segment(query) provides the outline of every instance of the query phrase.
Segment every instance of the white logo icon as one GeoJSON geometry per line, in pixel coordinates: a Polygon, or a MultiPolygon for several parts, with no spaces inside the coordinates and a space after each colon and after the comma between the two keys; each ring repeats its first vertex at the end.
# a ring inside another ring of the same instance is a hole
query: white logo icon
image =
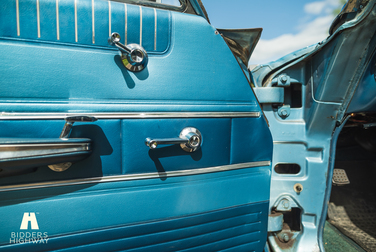
{"type": "Polygon", "coordinates": [[[29,212],[31,213],[25,212],[23,216],[22,222],[20,228],[20,230],[26,230],[28,229],[28,225],[29,221],[31,225],[31,229],[35,230],[39,230],[39,228],[36,217],[34,212],[29,212]]]}

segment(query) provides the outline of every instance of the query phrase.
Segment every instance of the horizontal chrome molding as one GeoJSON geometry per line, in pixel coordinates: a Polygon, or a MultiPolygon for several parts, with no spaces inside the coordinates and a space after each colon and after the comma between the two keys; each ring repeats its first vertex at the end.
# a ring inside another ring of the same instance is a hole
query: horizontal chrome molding
{"type": "Polygon", "coordinates": [[[260,112],[132,112],[126,113],[122,112],[110,113],[18,113],[2,112],[0,115],[0,120],[37,120],[39,119],[44,120],[48,120],[63,119],[69,116],[92,116],[98,119],[141,119],[164,118],[229,118],[233,117],[237,118],[244,117],[260,117],[260,112]]]}
{"type": "Polygon", "coordinates": [[[91,143],[84,142],[80,143],[71,143],[66,143],[8,143],[4,144],[0,143],[0,162],[4,162],[12,160],[19,159],[36,158],[44,156],[49,156],[61,154],[74,154],[78,152],[86,151],[86,152],[91,150],[91,143]]]}
{"type": "Polygon", "coordinates": [[[99,183],[114,182],[135,180],[150,179],[172,177],[176,177],[183,176],[204,174],[211,173],[227,171],[249,168],[255,167],[270,166],[272,161],[259,161],[257,162],[251,162],[236,164],[203,168],[194,169],[177,171],[163,172],[159,173],[158,172],[138,174],[121,175],[113,176],[79,179],[60,181],[35,183],[19,185],[0,186],[0,192],[7,191],[21,190],[41,188],[52,187],[67,186],[99,183]]]}

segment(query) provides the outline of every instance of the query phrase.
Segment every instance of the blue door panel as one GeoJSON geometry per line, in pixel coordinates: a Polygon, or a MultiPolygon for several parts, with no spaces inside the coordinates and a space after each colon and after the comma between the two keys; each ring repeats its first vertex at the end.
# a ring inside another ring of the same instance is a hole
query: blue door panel
{"type": "Polygon", "coordinates": [[[18,26],[17,23],[17,8],[16,1],[10,0],[2,1],[0,12],[0,37],[32,41],[39,40],[49,43],[54,43],[76,45],[84,45],[92,47],[98,47],[112,48],[108,43],[108,38],[111,32],[117,32],[123,37],[122,42],[126,43],[140,43],[140,37],[141,25],[145,28],[142,35],[144,48],[151,54],[159,54],[167,51],[170,43],[170,17],[169,12],[163,10],[141,7],[129,4],[99,0],[91,1],[82,1],[66,0],[62,1],[50,0],[45,0],[41,1],[31,0],[19,1],[18,13],[19,13],[18,26]],[[158,20],[155,26],[155,20],[158,20]]]}
{"type": "Polygon", "coordinates": [[[94,22],[95,32],[94,36],[95,40],[95,45],[100,45],[104,46],[108,45],[108,38],[110,33],[109,28],[109,3],[106,1],[95,1],[94,6],[94,22]]]}
{"type": "Polygon", "coordinates": [[[201,251],[221,250],[236,251],[262,250],[266,239],[270,186],[272,139],[261,109],[249,83],[224,40],[206,20],[199,16],[119,2],[95,0],[38,0],[19,1],[19,9],[13,0],[4,0],[0,7],[0,108],[0,144],[3,138],[22,139],[36,139],[59,138],[67,116],[92,116],[99,119],[94,122],[75,122],[69,138],[89,139],[91,153],[88,158],[75,162],[67,171],[55,172],[44,166],[34,167],[21,174],[5,177],[0,175],[0,213],[2,224],[0,231],[0,248],[6,251],[81,250],[99,251],[118,250],[145,251],[168,251],[172,250],[201,251]],[[111,32],[119,32],[122,43],[141,43],[149,55],[147,68],[137,73],[125,69],[118,49],[107,42],[111,32]],[[196,127],[203,136],[201,148],[191,153],[183,151],[179,145],[161,145],[151,150],[145,144],[145,138],[177,138],[184,127],[196,127]],[[23,235],[34,232],[41,233],[44,243],[13,241],[23,235]],[[28,224],[27,229],[20,229],[23,216],[34,213],[39,228],[28,224]]]}
{"type": "MultiPolygon", "coordinates": [[[[96,177],[112,175],[134,174],[183,170],[260,161],[269,161],[271,152],[261,152],[259,148],[268,148],[270,137],[267,131],[260,130],[258,136],[253,136],[253,139],[245,136],[249,130],[254,128],[261,123],[262,118],[208,119],[201,118],[197,119],[189,118],[185,119],[130,119],[118,120],[100,119],[96,122],[91,124],[83,123],[74,124],[70,138],[92,138],[93,152],[89,158],[75,164],[65,172],[59,173],[52,171],[45,166],[31,173],[17,176],[0,178],[1,185],[71,179],[96,177]],[[186,127],[194,127],[200,130],[203,137],[202,147],[198,151],[190,153],[183,151],[179,145],[165,145],[151,151],[145,144],[145,138],[170,138],[179,137],[180,131],[186,127]]],[[[35,120],[19,121],[11,120],[7,121],[3,120],[0,124],[0,128],[3,138],[55,138],[59,136],[64,124],[64,120],[35,120]]]]}
{"type": "MultiPolygon", "coordinates": [[[[127,39],[128,44],[133,43],[140,44],[140,19],[137,19],[133,18],[131,19],[127,19],[128,25],[129,34],[132,34],[132,37],[128,37],[128,41],[127,39]]],[[[138,6],[132,5],[128,5],[127,8],[127,16],[140,17],[140,13],[142,8],[138,6]]]]}
{"type": "MultiPolygon", "coordinates": [[[[0,212],[4,219],[8,220],[0,231],[1,243],[5,244],[9,242],[9,231],[19,232],[20,222],[24,211],[36,212],[39,226],[39,232],[47,232],[51,238],[58,235],[81,232],[103,228],[169,218],[173,216],[182,216],[202,213],[224,208],[229,205],[234,206],[242,205],[248,202],[263,202],[267,205],[268,194],[263,192],[251,193],[258,192],[259,188],[269,184],[269,168],[252,168],[228,172],[173,178],[135,181],[99,184],[85,189],[81,187],[71,187],[72,192],[67,194],[53,195],[63,189],[58,188],[50,189],[50,196],[28,197],[26,203],[22,198],[22,191],[10,192],[6,193],[8,200],[2,200],[0,212]],[[74,189],[82,189],[75,192],[74,189]],[[85,205],[81,204],[84,199],[85,205]]],[[[261,226],[258,231],[263,230],[267,227],[261,226]]]]}
{"type": "MultiPolygon", "coordinates": [[[[57,37],[52,41],[59,41],[67,43],[74,43],[75,41],[75,24],[74,20],[75,14],[74,4],[74,0],[70,0],[66,1],[59,1],[59,27],[62,27],[62,29],[59,29],[59,40],[57,37]]],[[[23,31],[19,37],[23,37],[24,31],[23,31]]],[[[55,18],[55,19],[57,23],[57,19],[55,18]]],[[[40,37],[43,38],[45,37],[40,37]]]]}
{"type": "Polygon", "coordinates": [[[272,154],[272,148],[269,148],[268,144],[273,140],[271,136],[268,128],[264,127],[260,127],[261,122],[264,118],[259,118],[255,120],[254,118],[233,118],[231,126],[231,163],[239,163],[253,161],[258,161],[269,160],[269,158],[272,154]],[[253,132],[257,132],[257,134],[250,134],[249,131],[253,132]]]}
{"type": "Polygon", "coordinates": [[[140,44],[144,47],[146,51],[150,51],[155,50],[154,48],[156,45],[156,41],[154,41],[154,34],[156,26],[155,25],[155,21],[154,10],[150,8],[142,8],[142,17],[141,15],[142,21],[142,29],[141,38],[141,42],[140,44]]]}
{"type": "Polygon", "coordinates": [[[231,136],[230,132],[231,124],[231,119],[182,119],[176,120],[168,119],[150,120],[123,120],[122,125],[122,141],[123,173],[159,172],[200,168],[230,164],[230,142],[231,136]],[[182,151],[179,145],[172,145],[162,146],[151,151],[144,143],[146,137],[155,138],[171,138],[178,137],[181,131],[186,127],[194,127],[201,131],[203,138],[202,148],[192,153],[182,151]],[[126,157],[131,157],[137,154],[137,159],[126,157]]]}
{"type": "Polygon", "coordinates": [[[8,1],[7,4],[2,4],[0,5],[0,9],[1,17],[6,18],[7,22],[3,22],[6,21],[2,19],[0,23],[0,36],[3,37],[16,37],[17,35],[17,12],[15,11],[8,11],[11,10],[16,10],[16,1],[8,1]]]}
{"type": "MultiPolygon", "coordinates": [[[[19,28],[20,32],[25,32],[25,36],[22,36],[26,39],[34,39],[38,38],[38,33],[37,12],[37,8],[36,1],[31,0],[27,0],[25,1],[19,1],[19,28]]],[[[17,26],[14,26],[13,29],[17,29],[17,26]]]]}
{"type": "MultiPolygon", "coordinates": [[[[0,178],[0,184],[5,185],[29,183],[48,181],[94,177],[99,177],[107,175],[121,174],[121,142],[119,136],[121,125],[121,120],[101,120],[94,124],[83,124],[77,123],[73,128],[71,137],[86,138],[92,139],[93,143],[93,152],[89,157],[81,162],[75,164],[65,172],[57,173],[49,169],[47,166],[41,167],[34,172],[17,176],[0,178]]],[[[16,137],[25,138],[58,138],[64,125],[64,120],[55,120],[49,121],[37,120],[31,121],[0,121],[0,129],[5,133],[1,136],[12,138],[16,137]]]]}
{"type": "Polygon", "coordinates": [[[253,249],[260,250],[262,246],[259,240],[265,241],[267,233],[258,231],[263,223],[259,222],[267,215],[267,203],[259,203],[257,204],[249,204],[195,215],[191,215],[168,220],[168,219],[147,223],[143,223],[106,229],[59,237],[50,237],[47,244],[35,245],[22,244],[18,245],[17,249],[26,249],[29,251],[38,251],[38,249],[61,249],[61,251],[68,251],[72,249],[66,248],[69,240],[69,245],[74,246],[72,250],[89,251],[127,250],[134,249],[137,251],[169,251],[186,249],[195,251],[204,250],[216,250],[247,245],[248,249],[253,249]]]}
{"type": "MultiPolygon", "coordinates": [[[[248,106],[253,105],[257,110],[257,103],[247,81],[240,85],[231,80],[219,79],[218,73],[211,77],[212,72],[211,66],[207,65],[201,69],[171,69],[175,71],[180,71],[180,76],[185,77],[179,81],[176,75],[168,76],[164,75],[162,71],[164,65],[181,59],[179,55],[170,54],[168,58],[150,57],[149,66],[144,72],[136,73],[124,73],[123,66],[118,64],[120,59],[117,52],[112,52],[74,48],[67,49],[56,45],[35,46],[20,42],[3,41],[0,61],[3,67],[1,73],[4,85],[3,89],[5,93],[0,97],[3,102],[10,101],[7,99],[31,99],[44,102],[67,102],[67,99],[71,99],[70,103],[76,103],[78,108],[82,108],[82,102],[88,102],[88,100],[117,103],[129,101],[166,101],[173,100],[189,102],[203,100],[216,102],[220,101],[229,103],[240,102],[246,102],[248,106]],[[14,57],[22,58],[24,64],[28,67],[27,72],[20,68],[12,68],[14,57]],[[204,81],[218,81],[218,89],[222,92],[214,92],[211,86],[204,81]],[[170,90],[171,85],[178,85],[176,89],[170,90]],[[190,71],[197,71],[196,75],[191,76],[190,71]],[[40,69],[48,69],[49,74],[43,71],[40,69]],[[93,69],[101,69],[101,71],[93,71],[93,69]],[[69,60],[73,58],[78,58],[73,61],[69,60]],[[64,74],[67,70],[70,74],[64,74]],[[38,90],[46,90],[42,93],[38,90]]],[[[220,63],[221,68],[215,71],[228,71],[226,64],[220,63]]]]}
{"type": "MultiPolygon", "coordinates": [[[[63,46],[59,44],[45,44],[41,45],[16,41],[2,40],[0,44],[3,49],[0,53],[0,62],[3,67],[0,70],[3,86],[2,94],[0,100],[5,103],[16,101],[26,102],[26,100],[44,103],[48,102],[76,104],[76,110],[97,111],[94,106],[99,103],[127,103],[136,101],[140,103],[167,102],[175,101],[198,104],[202,101],[222,102],[232,105],[242,102],[259,110],[255,97],[236,60],[220,35],[216,35],[214,30],[203,18],[174,13],[172,22],[174,26],[173,49],[163,57],[155,56],[150,56],[148,66],[144,71],[137,73],[127,72],[121,62],[118,51],[114,49],[108,50],[89,48],[63,46]],[[14,67],[14,58],[22,58],[22,63],[25,67],[14,67]],[[90,103],[94,105],[83,109],[83,103],[90,103]],[[224,78],[220,73],[229,73],[230,78],[224,78]],[[201,47],[198,41],[205,41],[205,47],[201,47]],[[196,53],[200,52],[199,61],[196,53]]],[[[23,107],[18,104],[13,104],[11,111],[19,111],[23,107]]],[[[107,41],[108,29],[101,36],[107,41]]],[[[96,32],[96,40],[100,36],[96,32]]]]}
{"type": "Polygon", "coordinates": [[[50,41],[56,40],[57,36],[56,19],[56,1],[50,0],[48,1],[41,1],[39,5],[40,17],[40,37],[50,41]]]}
{"type": "MultiPolygon", "coordinates": [[[[93,32],[92,19],[93,11],[91,7],[91,2],[87,1],[78,1],[77,8],[77,42],[88,45],[93,44],[95,44],[95,33],[93,37],[93,32]]],[[[94,10],[94,19],[95,17],[95,8],[94,10]]],[[[52,37],[49,41],[53,41],[52,37]]],[[[54,21],[54,18],[49,19],[54,21]]],[[[94,29],[95,27],[95,20],[94,22],[94,29]]],[[[107,17],[105,20],[109,19],[107,17]]]]}
{"type": "Polygon", "coordinates": [[[156,44],[156,47],[153,49],[158,52],[165,52],[169,49],[170,45],[170,40],[166,39],[165,38],[164,34],[168,34],[165,30],[170,31],[171,27],[171,18],[168,12],[162,10],[156,9],[155,12],[156,12],[157,20],[156,44]]]}
{"type": "MultiPolygon", "coordinates": [[[[125,14],[126,12],[129,8],[127,8],[126,4],[122,3],[114,2],[110,2],[109,5],[111,9],[111,19],[110,17],[111,27],[109,28],[105,28],[101,29],[104,31],[108,30],[108,35],[113,32],[117,32],[122,35],[121,43],[125,44],[125,45],[129,43],[127,40],[127,36],[133,36],[130,34],[125,35],[126,30],[128,27],[128,16],[129,16],[131,20],[133,16],[131,14],[130,16],[125,14]]],[[[99,35],[99,37],[105,37],[104,34],[103,35],[99,35]]],[[[150,48],[146,49],[144,50],[148,50],[150,48]]]]}

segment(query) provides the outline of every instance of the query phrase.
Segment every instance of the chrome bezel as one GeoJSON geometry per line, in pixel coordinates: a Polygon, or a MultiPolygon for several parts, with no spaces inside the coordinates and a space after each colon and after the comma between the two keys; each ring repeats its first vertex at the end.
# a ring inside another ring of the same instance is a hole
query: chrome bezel
{"type": "Polygon", "coordinates": [[[192,145],[191,142],[191,136],[188,140],[188,143],[184,143],[180,144],[180,146],[184,151],[189,152],[193,152],[197,150],[201,147],[202,143],[202,136],[199,130],[193,127],[187,127],[183,129],[178,137],[184,139],[188,134],[193,133],[193,135],[198,137],[199,139],[199,141],[197,145],[192,145]]]}
{"type": "Polygon", "coordinates": [[[134,72],[138,72],[143,70],[147,65],[148,61],[148,55],[146,51],[140,45],[136,44],[128,44],[127,47],[131,48],[131,52],[128,54],[121,52],[121,57],[123,65],[130,71],[134,72]],[[131,58],[133,53],[137,51],[142,55],[142,59],[139,61],[135,61],[131,58]]]}

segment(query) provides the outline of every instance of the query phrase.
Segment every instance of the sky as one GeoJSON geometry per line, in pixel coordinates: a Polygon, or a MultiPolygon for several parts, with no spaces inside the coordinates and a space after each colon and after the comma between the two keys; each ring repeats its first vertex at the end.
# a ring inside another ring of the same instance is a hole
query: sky
{"type": "Polygon", "coordinates": [[[217,28],[264,28],[260,40],[253,53],[249,63],[253,65],[261,64],[276,60],[281,57],[301,48],[314,44],[323,40],[328,36],[328,31],[332,22],[335,17],[333,11],[341,7],[340,0],[323,0],[319,1],[299,0],[235,0],[231,1],[227,0],[202,0],[207,12],[212,25],[217,28]]]}

